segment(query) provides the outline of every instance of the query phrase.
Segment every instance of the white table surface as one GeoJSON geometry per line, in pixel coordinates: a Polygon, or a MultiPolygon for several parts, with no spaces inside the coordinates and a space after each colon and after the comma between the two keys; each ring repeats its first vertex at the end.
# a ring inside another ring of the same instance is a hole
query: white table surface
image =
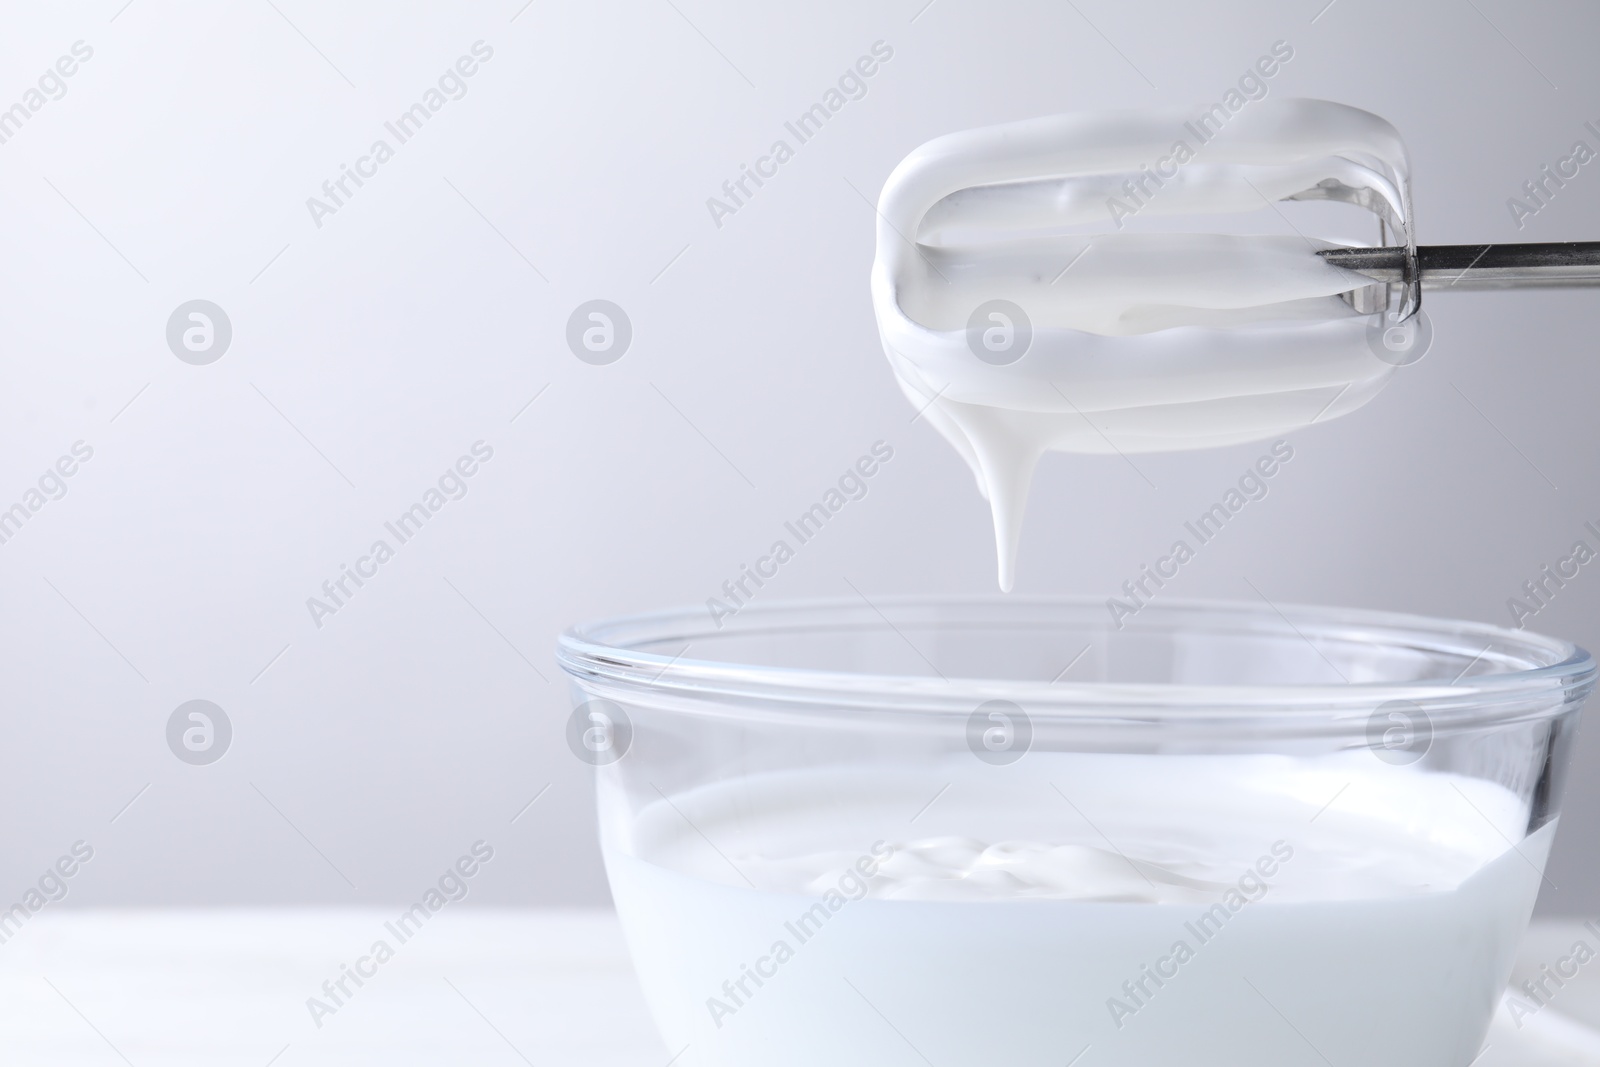
{"type": "MultiPolygon", "coordinates": [[[[653,1031],[614,916],[606,911],[443,910],[333,1014],[315,1026],[305,1001],[382,936],[394,910],[46,911],[0,948],[0,1063],[8,1067],[268,1067],[369,1064],[397,1067],[452,1064],[665,1067],[672,1057],[653,1031]]],[[[1600,1067],[1600,963],[1597,959],[1518,1029],[1503,1010],[1475,1067],[1600,1067]]],[[[1564,955],[1579,935],[1597,943],[1574,924],[1537,924],[1526,942],[1519,967],[1531,971],[1564,955]]]]}

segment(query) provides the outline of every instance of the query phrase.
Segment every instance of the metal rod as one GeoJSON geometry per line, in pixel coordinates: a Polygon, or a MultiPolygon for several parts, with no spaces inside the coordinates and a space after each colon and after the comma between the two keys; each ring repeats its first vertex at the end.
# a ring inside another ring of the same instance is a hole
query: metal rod
{"type": "MultiPolygon", "coordinates": [[[[1485,245],[1452,245],[1418,246],[1416,250],[1422,288],[1430,290],[1476,290],[1518,288],[1550,288],[1600,286],[1600,242],[1565,242],[1485,245]]],[[[1318,253],[1326,262],[1358,272],[1379,282],[1401,283],[1405,250],[1402,246],[1367,248],[1332,248],[1318,253]]]]}

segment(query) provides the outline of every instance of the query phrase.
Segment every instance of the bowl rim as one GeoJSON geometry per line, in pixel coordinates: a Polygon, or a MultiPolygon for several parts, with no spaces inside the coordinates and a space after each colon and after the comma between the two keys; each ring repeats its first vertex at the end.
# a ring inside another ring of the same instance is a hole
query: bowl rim
{"type": "Polygon", "coordinates": [[[1220,632],[1297,635],[1316,646],[1308,635],[1448,652],[1471,660],[1454,679],[1247,685],[1050,681],[887,674],[758,665],[687,656],[697,642],[744,634],[844,628],[901,632],[922,612],[966,613],[976,622],[1016,614],[1015,626],[1058,613],[1063,623],[1092,627],[1093,610],[1105,611],[1105,601],[1091,596],[961,595],[916,594],[874,597],[795,599],[748,602],[727,619],[714,621],[706,605],[608,617],[568,628],[557,640],[556,660],[585,694],[691,713],[823,717],[870,712],[898,716],[970,714],[982,703],[1002,699],[1023,708],[1033,721],[1105,719],[1177,726],[1242,722],[1259,731],[1264,719],[1293,720],[1298,733],[1315,720],[1352,726],[1389,701],[1409,701],[1424,710],[1435,727],[1551,717],[1575,706],[1593,688],[1597,667],[1589,652],[1571,642],[1485,623],[1365,609],[1225,600],[1172,598],[1147,604],[1130,626],[1151,632],[1193,629],[1202,617],[1220,632]],[[1480,661],[1525,665],[1467,676],[1480,661]],[[640,647],[685,641],[677,656],[640,647]]]}

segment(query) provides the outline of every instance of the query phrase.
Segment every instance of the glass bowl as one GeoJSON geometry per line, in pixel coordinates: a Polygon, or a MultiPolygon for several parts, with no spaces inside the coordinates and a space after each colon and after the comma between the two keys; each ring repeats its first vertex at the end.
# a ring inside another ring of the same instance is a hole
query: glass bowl
{"type": "Polygon", "coordinates": [[[557,656],[576,689],[568,742],[597,771],[600,838],[613,895],[650,1008],[677,1064],[728,1067],[882,1064],[1214,1064],[1462,1067],[1477,1055],[1541,884],[1580,708],[1596,677],[1591,656],[1570,643],[1487,625],[1345,609],[1176,601],[1152,603],[1119,627],[1101,600],[995,597],[746,604],[730,618],[690,608],[580,625],[561,637],[557,656]]]}

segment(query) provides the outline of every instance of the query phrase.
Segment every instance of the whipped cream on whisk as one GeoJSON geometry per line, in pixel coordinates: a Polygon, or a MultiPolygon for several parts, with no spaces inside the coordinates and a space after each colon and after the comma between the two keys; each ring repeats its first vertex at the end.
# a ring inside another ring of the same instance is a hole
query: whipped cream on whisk
{"type": "Polygon", "coordinates": [[[1045,451],[1128,454],[1192,449],[1260,440],[1353,411],[1376,395],[1397,368],[1376,355],[1366,339],[1370,316],[1357,313],[1343,295],[1371,282],[1313,254],[1335,244],[1298,235],[1121,231],[1130,202],[1144,219],[1245,214],[1280,200],[1327,199],[1354,203],[1378,214],[1399,242],[1413,246],[1407,153],[1395,128],[1371,113],[1323,100],[1262,100],[1243,110],[1201,144],[1183,112],[1062,115],[947,135],[915,149],[892,173],[881,194],[872,294],[884,350],[907,398],[967,461],[993,511],[1000,586],[1011,589],[1021,521],[1034,467],[1045,451]]]}

